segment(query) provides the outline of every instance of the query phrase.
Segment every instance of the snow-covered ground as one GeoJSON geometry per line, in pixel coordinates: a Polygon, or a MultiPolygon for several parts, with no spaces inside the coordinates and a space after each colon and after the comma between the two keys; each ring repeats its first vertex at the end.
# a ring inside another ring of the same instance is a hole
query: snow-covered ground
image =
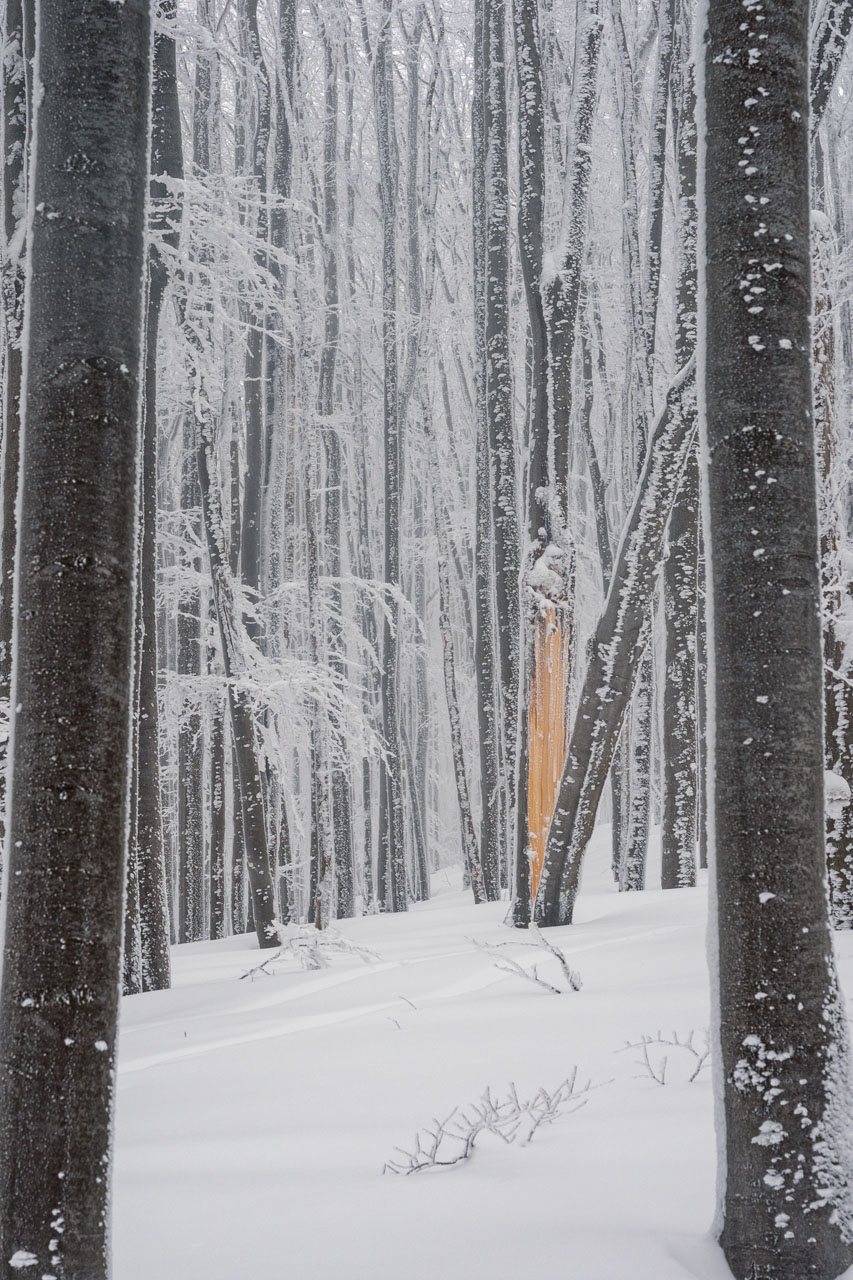
{"type": "MultiPolygon", "coordinates": [[[[495,968],[495,957],[472,944],[526,941],[503,925],[504,905],[474,906],[450,876],[436,875],[433,900],[402,915],[343,922],[341,934],[377,954],[372,963],[341,953],[321,971],[305,972],[289,960],[249,979],[240,977],[263,959],[250,937],[175,948],[173,990],[125,1000],[122,1013],[113,1242],[117,1280],[242,1280],[245,1275],[309,1276],[314,1280],[518,1280],[575,1276],[588,1280],[728,1280],[729,1273],[707,1232],[714,1212],[715,1150],[709,1068],[689,1083],[697,1059],[684,1048],[649,1049],[653,1068],[667,1055],[666,1084],[652,1080],[639,1051],[621,1047],[644,1036],[693,1034],[699,1047],[708,1024],[708,981],[705,954],[706,889],[619,895],[608,877],[609,828],[598,829],[573,927],[548,933],[583,979],[583,989],[558,996],[495,968]],[[416,1132],[491,1091],[497,1099],[514,1083],[520,1100],[557,1087],[574,1069],[594,1086],[582,1107],[510,1145],[485,1132],[465,1164],[403,1176],[381,1172],[398,1147],[412,1151],[416,1132]]],[[[565,985],[557,959],[515,945],[504,953],[558,985],[565,985]]],[[[853,938],[843,936],[841,971],[853,991],[853,938]]]]}

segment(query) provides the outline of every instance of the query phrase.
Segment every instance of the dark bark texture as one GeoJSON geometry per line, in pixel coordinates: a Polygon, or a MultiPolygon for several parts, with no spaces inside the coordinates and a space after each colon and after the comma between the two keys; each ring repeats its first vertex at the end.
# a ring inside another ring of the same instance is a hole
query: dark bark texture
{"type": "Polygon", "coordinates": [[[719,1032],[718,1080],[723,1094],[721,1245],[735,1278],[834,1280],[853,1260],[853,1204],[849,1139],[850,1079],[846,1021],[837,986],[826,900],[824,836],[821,617],[811,371],[808,123],[808,4],[803,0],[777,0],[747,14],[739,0],[718,0],[709,8],[705,45],[705,332],[703,451],[708,500],[710,680],[714,693],[710,742],[712,873],[716,877],[719,1032]]]}
{"type": "Polygon", "coordinates": [[[37,70],[41,93],[35,126],[37,157],[33,178],[24,446],[17,568],[14,753],[11,767],[10,858],[0,1010],[0,1271],[9,1280],[23,1273],[104,1280],[109,1270],[107,1230],[127,819],[139,415],[150,61],[150,5],[145,1],[41,0],[37,70]]]}

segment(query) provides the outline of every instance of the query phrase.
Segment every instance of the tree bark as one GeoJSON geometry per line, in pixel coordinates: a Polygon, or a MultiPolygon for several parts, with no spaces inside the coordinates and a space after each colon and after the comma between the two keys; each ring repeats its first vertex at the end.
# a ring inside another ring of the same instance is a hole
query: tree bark
{"type": "Polygon", "coordinates": [[[383,762],[379,819],[379,872],[378,899],[383,911],[407,910],[401,743],[398,700],[399,642],[399,608],[396,593],[400,585],[400,504],[401,450],[398,393],[396,228],[397,168],[392,67],[388,61],[392,0],[382,0],[381,23],[374,53],[374,97],[379,157],[379,179],[382,222],[382,286],[383,396],[385,463],[384,526],[384,579],[389,589],[383,633],[383,663],[380,692],[386,758],[383,762]]]}
{"type": "Polygon", "coordinates": [[[136,0],[118,6],[99,0],[40,0],[36,79],[42,88],[35,119],[24,402],[27,430],[23,448],[15,616],[14,732],[9,819],[9,860],[0,1009],[0,1247],[4,1277],[21,1271],[105,1280],[109,1269],[109,1191],[128,804],[138,461],[150,69],[150,4],[136,0]]]}
{"type": "MultiPolygon", "coordinates": [[[[143,991],[158,990],[170,986],[169,927],[161,810],[156,601],[157,539],[157,343],[162,306],[170,274],[160,246],[176,250],[180,239],[181,205],[168,182],[184,178],[174,36],[160,26],[155,32],[152,89],[151,197],[152,205],[151,228],[153,241],[149,251],[146,332],[146,365],[142,457],[142,530],[139,574],[138,667],[137,789],[134,845],[138,874],[143,991]]],[[[174,24],[176,0],[160,0],[158,22],[174,24]]]]}
{"type": "Polygon", "coordinates": [[[690,455],[668,528],[668,554],[664,569],[665,659],[665,682],[663,698],[663,727],[664,761],[661,888],[692,887],[696,882],[696,824],[697,804],[696,669],[699,490],[698,460],[695,447],[690,455]]]}
{"type": "Polygon", "coordinates": [[[721,1201],[716,1229],[733,1274],[799,1280],[808,1275],[833,1280],[853,1261],[853,1166],[849,1146],[851,1082],[846,1018],[836,980],[825,887],[821,633],[810,326],[808,7],[804,0],[781,0],[762,9],[763,25],[736,0],[720,0],[708,10],[705,49],[704,261],[703,328],[707,335],[701,423],[708,537],[711,717],[709,731],[715,909],[710,932],[716,1008],[717,1074],[721,1201]]]}

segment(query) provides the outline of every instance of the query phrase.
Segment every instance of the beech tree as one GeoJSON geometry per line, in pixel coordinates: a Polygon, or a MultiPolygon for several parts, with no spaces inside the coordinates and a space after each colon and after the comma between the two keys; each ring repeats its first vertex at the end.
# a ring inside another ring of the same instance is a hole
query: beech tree
{"type": "Polygon", "coordinates": [[[16,572],[14,722],[0,1019],[0,1246],[4,1272],[107,1277],[108,1271],[109,1180],[127,824],[142,328],[150,70],[150,6],[146,0],[82,0],[70,7],[59,0],[40,0],[36,60],[35,164],[31,179],[23,449],[16,572]]]}
{"type": "Polygon", "coordinates": [[[704,291],[703,469],[707,490],[711,706],[710,717],[711,838],[716,897],[712,932],[718,957],[712,978],[719,1012],[717,1076],[722,1096],[720,1243],[734,1275],[796,1280],[810,1274],[832,1280],[853,1261],[853,1162],[849,1136],[851,1084],[847,1025],[837,982],[827,913],[823,797],[822,650],[812,375],[809,161],[809,6],[802,0],[778,0],[749,11],[733,0],[720,0],[708,9],[705,36],[704,291]]]}

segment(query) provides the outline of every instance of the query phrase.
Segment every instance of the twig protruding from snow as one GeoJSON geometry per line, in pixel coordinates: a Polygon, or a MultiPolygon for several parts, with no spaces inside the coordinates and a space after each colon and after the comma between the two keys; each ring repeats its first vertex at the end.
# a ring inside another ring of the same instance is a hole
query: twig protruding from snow
{"type": "Polygon", "coordinates": [[[636,1060],[637,1065],[643,1068],[644,1074],[661,1086],[667,1085],[666,1076],[670,1055],[665,1055],[655,1058],[651,1056],[649,1050],[655,1046],[683,1051],[693,1059],[686,1083],[693,1083],[707,1064],[710,1054],[710,1045],[706,1032],[698,1044],[694,1043],[696,1033],[692,1028],[686,1036],[680,1036],[674,1030],[668,1038],[659,1031],[654,1036],[645,1034],[636,1042],[626,1041],[620,1052],[632,1049],[640,1051],[641,1057],[636,1060]]]}
{"type": "Polygon", "coordinates": [[[577,1086],[577,1069],[573,1068],[571,1074],[551,1093],[541,1087],[531,1099],[520,1099],[515,1086],[511,1084],[505,1097],[495,1099],[487,1088],[478,1103],[468,1104],[461,1112],[457,1107],[443,1120],[434,1119],[431,1126],[417,1132],[412,1150],[394,1148],[400,1155],[384,1164],[383,1172],[407,1175],[430,1169],[451,1167],[471,1158],[478,1138],[484,1133],[491,1133],[509,1146],[518,1139],[522,1145],[527,1145],[541,1125],[552,1123],[563,1115],[570,1114],[583,1106],[592,1087],[589,1082],[577,1086]]]}
{"type": "Polygon", "coordinates": [[[582,979],[577,971],[572,970],[564,953],[533,925],[528,932],[536,941],[529,942],[511,941],[513,942],[487,943],[472,938],[470,940],[477,949],[489,954],[509,948],[533,948],[548,951],[557,961],[567,984],[565,988],[556,986],[540,976],[535,963],[531,969],[527,969],[509,956],[501,955],[495,962],[495,967],[503,971],[525,979],[555,994],[564,994],[567,990],[578,991],[582,988],[582,979]]]}
{"type": "Polygon", "coordinates": [[[321,932],[312,926],[279,926],[280,948],[261,963],[240,975],[241,980],[247,978],[252,979],[261,973],[272,976],[276,962],[295,960],[302,969],[312,971],[329,967],[330,956],[337,954],[355,955],[367,965],[378,961],[382,958],[376,953],[349,940],[332,927],[321,932]]]}

